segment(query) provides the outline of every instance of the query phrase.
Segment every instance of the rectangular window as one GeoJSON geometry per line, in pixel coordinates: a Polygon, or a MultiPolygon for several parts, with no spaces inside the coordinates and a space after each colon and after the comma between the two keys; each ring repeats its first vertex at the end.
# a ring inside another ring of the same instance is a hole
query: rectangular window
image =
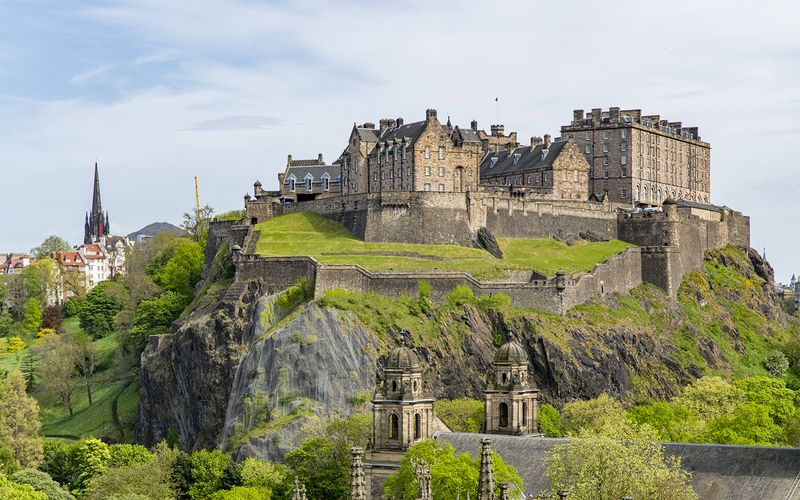
{"type": "Polygon", "coordinates": [[[607,143],[604,143],[603,146],[603,151],[604,153],[608,153],[609,149],[609,147],[607,143]]]}
{"type": "Polygon", "coordinates": [[[606,169],[603,174],[603,177],[606,179],[610,178],[609,177],[609,173],[606,169]]]}
{"type": "Polygon", "coordinates": [[[563,182],[567,182],[568,180],[568,172],[569,171],[565,170],[563,172],[563,182]]]}
{"type": "Polygon", "coordinates": [[[603,139],[608,139],[609,137],[609,132],[607,131],[603,131],[603,139]]]}
{"type": "Polygon", "coordinates": [[[543,176],[543,183],[546,184],[549,182],[549,177],[548,173],[544,173],[543,176]]]}
{"type": "Polygon", "coordinates": [[[626,142],[622,142],[620,146],[622,152],[627,151],[627,144],[626,142]]]}
{"type": "Polygon", "coordinates": [[[592,133],[588,131],[586,132],[585,133],[585,140],[591,140],[592,138],[592,133]]]}
{"type": "Polygon", "coordinates": [[[438,189],[439,192],[444,192],[445,190],[445,185],[443,184],[439,184],[438,189]]]}
{"type": "Polygon", "coordinates": [[[609,162],[608,157],[604,157],[603,160],[603,165],[606,166],[610,163],[609,162]]]}
{"type": "Polygon", "coordinates": [[[620,133],[620,137],[623,139],[627,138],[627,130],[625,129],[621,129],[620,133]]]}
{"type": "Polygon", "coordinates": [[[440,160],[444,160],[445,158],[445,148],[444,146],[440,146],[438,152],[438,157],[440,160]]]}
{"type": "Polygon", "coordinates": [[[425,159],[430,159],[430,147],[428,146],[426,146],[424,151],[424,155],[425,159]]]}
{"type": "Polygon", "coordinates": [[[621,177],[627,177],[627,168],[621,168],[621,177]]]}
{"type": "Polygon", "coordinates": [[[587,144],[585,147],[585,152],[586,154],[590,154],[591,152],[591,146],[587,144]]]}
{"type": "Polygon", "coordinates": [[[440,177],[444,177],[445,173],[445,171],[444,167],[439,167],[438,170],[438,174],[440,177]]]}
{"type": "Polygon", "coordinates": [[[627,189],[621,189],[620,192],[620,198],[622,199],[626,199],[627,197],[627,189]]]}
{"type": "Polygon", "coordinates": [[[579,172],[580,171],[576,170],[574,172],[574,182],[579,182],[579,172]]]}
{"type": "Polygon", "coordinates": [[[407,147],[403,147],[402,152],[402,158],[404,161],[407,157],[407,147]]]}
{"type": "Polygon", "coordinates": [[[429,166],[425,166],[424,169],[424,175],[429,176],[431,175],[431,167],[429,166]]]}
{"type": "Polygon", "coordinates": [[[424,186],[424,191],[431,191],[431,184],[429,183],[425,183],[424,186]]]}

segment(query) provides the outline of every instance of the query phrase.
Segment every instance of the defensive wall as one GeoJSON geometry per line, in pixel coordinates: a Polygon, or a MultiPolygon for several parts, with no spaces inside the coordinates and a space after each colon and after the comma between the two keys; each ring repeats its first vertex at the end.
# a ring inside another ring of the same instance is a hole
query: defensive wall
{"type": "Polygon", "coordinates": [[[430,192],[394,192],[363,194],[307,201],[284,207],[278,203],[259,200],[247,202],[245,219],[236,223],[213,223],[209,235],[211,250],[215,251],[227,233],[232,245],[238,245],[237,274],[238,279],[262,279],[273,290],[283,289],[302,279],[314,280],[316,297],[333,288],[376,293],[392,297],[416,294],[418,281],[430,282],[434,299],[443,301],[456,285],[468,285],[476,294],[503,293],[509,295],[515,305],[561,314],[571,307],[607,293],[624,292],[644,282],[653,284],[675,296],[684,275],[702,267],[705,251],[731,244],[749,248],[749,218],[728,208],[682,201],[664,201],[662,213],[631,213],[612,203],[563,200],[544,200],[535,193],[502,189],[483,189],[475,192],[450,193],[430,192]],[[590,272],[567,276],[544,277],[513,270],[505,281],[485,281],[461,271],[372,271],[353,265],[323,265],[309,257],[262,258],[254,255],[257,235],[252,226],[279,213],[312,211],[341,223],[358,238],[366,241],[474,245],[474,234],[484,226],[497,237],[576,239],[590,234],[594,238],[623,240],[638,246],[597,266],[590,272]]]}
{"type": "Polygon", "coordinates": [[[431,298],[437,301],[444,301],[456,286],[463,285],[468,287],[477,295],[502,293],[509,296],[513,305],[520,307],[527,307],[555,314],[563,314],[567,309],[596,297],[611,293],[623,293],[640,284],[641,254],[640,249],[632,247],[594,267],[590,272],[567,275],[559,272],[554,278],[538,279],[536,273],[526,272],[512,273],[512,277],[502,280],[478,280],[468,272],[440,270],[420,271],[381,271],[369,270],[357,265],[326,265],[311,257],[263,257],[238,251],[233,254],[237,269],[235,281],[240,282],[257,279],[263,283],[269,292],[278,292],[302,280],[314,283],[314,298],[320,298],[327,290],[340,289],[362,293],[374,293],[394,298],[404,295],[415,296],[418,292],[418,283],[423,280],[432,286],[431,298]]]}

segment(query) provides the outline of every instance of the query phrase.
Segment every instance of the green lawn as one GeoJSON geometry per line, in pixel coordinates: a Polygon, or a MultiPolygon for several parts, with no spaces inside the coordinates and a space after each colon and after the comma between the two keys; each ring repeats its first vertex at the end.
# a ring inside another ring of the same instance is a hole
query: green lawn
{"type": "Polygon", "coordinates": [[[505,258],[497,259],[484,250],[454,245],[430,245],[395,243],[369,243],[358,240],[345,228],[336,222],[314,213],[300,212],[276,217],[256,226],[261,233],[256,252],[265,256],[287,256],[310,255],[327,264],[357,264],[367,269],[378,270],[465,270],[480,278],[504,278],[506,270],[534,270],[552,277],[559,268],[571,273],[589,270],[595,265],[622,251],[630,245],[619,240],[593,243],[582,241],[570,246],[553,239],[527,239],[499,238],[498,242],[503,250],[505,258]]]}

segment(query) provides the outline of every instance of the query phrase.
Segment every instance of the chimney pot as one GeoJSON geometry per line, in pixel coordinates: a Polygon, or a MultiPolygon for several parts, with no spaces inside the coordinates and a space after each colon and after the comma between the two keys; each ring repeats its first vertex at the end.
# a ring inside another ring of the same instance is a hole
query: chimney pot
{"type": "Polygon", "coordinates": [[[293,155],[289,154],[287,160],[287,165],[290,166],[291,166],[292,160],[292,156],[293,155]]]}
{"type": "Polygon", "coordinates": [[[432,120],[437,118],[437,113],[436,109],[430,108],[426,110],[426,120],[428,121],[432,121],[432,120]]]}
{"type": "Polygon", "coordinates": [[[398,127],[403,125],[404,123],[404,119],[402,117],[398,117],[396,120],[396,123],[398,127]]]}
{"type": "Polygon", "coordinates": [[[321,153],[319,153],[318,156],[318,163],[320,164],[324,164],[323,158],[323,154],[321,153]]]}
{"type": "Polygon", "coordinates": [[[545,134],[543,137],[544,146],[547,147],[551,144],[551,135],[549,134],[545,134]]]}
{"type": "Polygon", "coordinates": [[[477,120],[472,120],[471,123],[471,128],[473,131],[477,131],[478,129],[478,124],[477,120]]]}

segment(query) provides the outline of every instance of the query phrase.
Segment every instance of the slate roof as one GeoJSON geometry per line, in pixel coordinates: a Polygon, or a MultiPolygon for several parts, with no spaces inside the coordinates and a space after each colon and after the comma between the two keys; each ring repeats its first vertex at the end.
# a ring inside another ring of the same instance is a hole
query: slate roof
{"type": "MultiPolygon", "coordinates": [[[[692,484],[700,499],[719,500],[748,500],[756,498],[763,500],[800,500],[800,448],[757,447],[747,446],[678,443],[664,443],[665,454],[681,456],[683,468],[693,473],[692,484]]],[[[545,454],[555,446],[568,440],[552,438],[491,435],[493,448],[509,464],[515,467],[525,484],[525,494],[534,495],[551,487],[544,464],[545,454]]],[[[436,435],[437,441],[451,443],[457,452],[466,452],[477,458],[481,444],[479,440],[487,435],[462,433],[442,433],[436,435]]]]}
{"type": "Polygon", "coordinates": [[[718,212],[722,212],[722,208],[718,206],[684,199],[680,199],[676,201],[679,207],[685,207],[696,208],[711,211],[718,212]]]}
{"type": "Polygon", "coordinates": [[[302,181],[309,172],[315,180],[321,179],[323,175],[327,172],[332,180],[338,180],[341,173],[341,167],[338,165],[325,165],[303,166],[294,166],[294,165],[287,168],[284,179],[284,183],[287,183],[289,176],[293,174],[298,181],[302,181]]]}
{"type": "Polygon", "coordinates": [[[290,167],[316,166],[321,164],[318,159],[300,159],[298,160],[292,160],[290,163],[290,167]]]}
{"type": "Polygon", "coordinates": [[[480,177],[486,177],[510,174],[526,171],[541,169],[551,168],[554,161],[567,143],[567,141],[558,141],[550,144],[546,156],[542,157],[544,146],[538,145],[534,147],[528,146],[519,147],[510,151],[506,149],[495,152],[489,152],[483,159],[480,166],[480,177]],[[492,158],[498,158],[493,167],[492,165],[492,158]],[[515,155],[520,155],[515,164],[515,155]]]}
{"type": "Polygon", "coordinates": [[[386,129],[379,138],[380,142],[397,140],[399,141],[404,138],[408,138],[412,144],[417,140],[425,128],[427,121],[420,121],[418,122],[407,123],[397,127],[393,127],[386,129]]]}
{"type": "Polygon", "coordinates": [[[455,127],[455,132],[463,142],[481,142],[480,136],[479,136],[478,132],[470,128],[463,129],[459,127],[455,127]]]}
{"type": "Polygon", "coordinates": [[[358,136],[360,140],[370,142],[377,142],[378,138],[378,131],[374,129],[370,128],[366,128],[356,127],[356,131],[358,136]]]}

